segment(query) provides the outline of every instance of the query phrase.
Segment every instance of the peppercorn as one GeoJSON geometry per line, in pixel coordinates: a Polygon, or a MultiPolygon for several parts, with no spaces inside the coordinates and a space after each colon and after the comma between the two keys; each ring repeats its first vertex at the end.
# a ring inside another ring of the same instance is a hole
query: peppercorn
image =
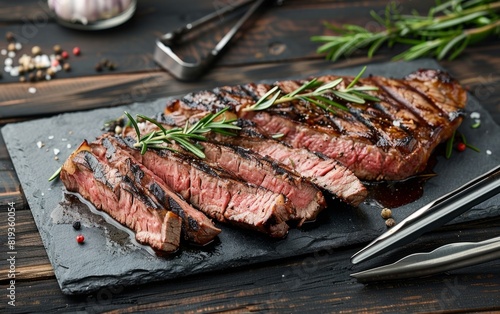
{"type": "Polygon", "coordinates": [[[38,70],[37,72],[36,70],[36,79],[38,80],[42,80],[44,77],[45,76],[42,70],[38,70]]]}
{"type": "Polygon", "coordinates": [[[466,150],[466,144],[462,142],[461,142],[457,144],[457,150],[460,152],[462,152],[466,150]]]}
{"type": "Polygon", "coordinates": [[[12,42],[15,41],[15,37],[13,33],[11,32],[7,32],[6,35],[6,39],[8,42],[12,42]]]}
{"type": "Polygon", "coordinates": [[[83,244],[85,240],[84,236],[82,234],[78,234],[80,235],[77,235],[76,240],[79,244],[83,244]]]}
{"type": "Polygon", "coordinates": [[[390,228],[396,225],[396,223],[394,219],[392,218],[390,218],[385,221],[387,222],[385,222],[387,227],[390,228]]]}
{"type": "Polygon", "coordinates": [[[101,72],[103,68],[102,67],[101,63],[97,63],[94,68],[96,70],[94,71],[101,72]]]}
{"type": "Polygon", "coordinates": [[[383,208],[381,212],[381,214],[382,218],[386,219],[391,218],[392,214],[392,211],[391,210],[387,208],[383,208]]]}
{"type": "Polygon", "coordinates": [[[63,66],[64,71],[68,72],[71,71],[71,65],[68,63],[64,63],[63,66]]]}
{"type": "Polygon", "coordinates": [[[48,68],[46,72],[48,76],[49,75],[50,77],[54,77],[56,73],[54,69],[52,68],[48,68]]]}
{"type": "Polygon", "coordinates": [[[24,76],[20,76],[19,78],[19,82],[23,83],[26,82],[26,77],[24,76]]]}
{"type": "Polygon", "coordinates": [[[79,47],[74,47],[72,51],[75,56],[79,56],[81,53],[81,51],[79,47]]]}
{"type": "Polygon", "coordinates": [[[28,78],[28,79],[30,82],[34,82],[36,81],[36,77],[35,73],[31,72],[33,73],[29,73],[28,78]]]}
{"type": "Polygon", "coordinates": [[[60,45],[54,45],[53,49],[55,54],[59,55],[62,51],[62,49],[60,45]]]}
{"type": "Polygon", "coordinates": [[[80,230],[81,226],[81,225],[80,221],[75,221],[72,225],[75,230],[80,230]]]}
{"type": "Polygon", "coordinates": [[[63,59],[67,59],[69,57],[69,53],[66,51],[62,51],[61,54],[61,56],[63,59]]]}
{"type": "Polygon", "coordinates": [[[32,55],[37,56],[35,55],[40,55],[42,51],[40,47],[39,46],[36,46],[32,47],[31,51],[32,55]]]}
{"type": "Polygon", "coordinates": [[[109,62],[107,68],[111,71],[115,70],[116,68],[116,64],[115,64],[111,62],[109,62]]]}
{"type": "Polygon", "coordinates": [[[108,67],[110,62],[108,59],[104,58],[100,61],[100,64],[104,67],[108,67]]]}
{"type": "Polygon", "coordinates": [[[15,51],[16,49],[15,43],[9,43],[7,47],[7,50],[10,51],[15,51]]]}

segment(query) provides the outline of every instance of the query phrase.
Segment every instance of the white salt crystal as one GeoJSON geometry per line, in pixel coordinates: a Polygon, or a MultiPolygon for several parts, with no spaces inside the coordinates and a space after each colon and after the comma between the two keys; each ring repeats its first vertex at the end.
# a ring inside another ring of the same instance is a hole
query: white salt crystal
{"type": "Polygon", "coordinates": [[[470,114],[470,118],[475,119],[479,119],[480,117],[480,113],[478,112],[473,112],[470,114]]]}

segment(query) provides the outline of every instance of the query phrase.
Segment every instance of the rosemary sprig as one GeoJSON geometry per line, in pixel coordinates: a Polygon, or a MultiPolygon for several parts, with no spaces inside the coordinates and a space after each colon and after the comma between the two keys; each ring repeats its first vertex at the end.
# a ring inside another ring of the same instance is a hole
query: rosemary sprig
{"type": "Polygon", "coordinates": [[[134,128],[137,135],[137,141],[134,146],[141,149],[141,153],[144,154],[148,148],[157,149],[165,149],[174,150],[167,144],[175,142],[188,151],[201,158],[205,158],[202,148],[193,141],[203,141],[207,139],[202,135],[211,131],[227,135],[234,135],[233,130],[241,129],[233,123],[236,119],[227,119],[222,115],[229,109],[226,108],[215,114],[210,113],[191,126],[186,122],[185,128],[176,127],[168,130],[155,120],[143,115],[137,115],[138,118],[149,121],[159,127],[160,130],[154,131],[144,135],[141,135],[140,129],[136,120],[127,111],[125,114],[134,128]]]}
{"type": "Polygon", "coordinates": [[[305,83],[295,90],[287,94],[280,97],[281,93],[278,86],[272,88],[253,105],[242,110],[247,111],[259,111],[267,109],[274,105],[289,102],[295,100],[305,100],[327,111],[335,113],[334,107],[348,112],[348,109],[346,106],[336,101],[326,97],[326,93],[330,94],[351,103],[363,104],[367,101],[381,101],[377,98],[364,92],[369,91],[375,91],[379,88],[372,86],[356,86],[359,80],[366,70],[366,65],[351,82],[346,88],[338,88],[338,85],[343,82],[343,78],[339,78],[325,84],[319,81],[315,78],[305,83]]]}
{"type": "Polygon", "coordinates": [[[365,28],[355,25],[345,25],[338,27],[327,23],[326,26],[339,34],[338,36],[314,36],[310,39],[315,42],[324,43],[317,49],[317,53],[326,53],[326,58],[334,61],[343,56],[347,56],[360,49],[367,49],[367,55],[371,58],[382,45],[392,46],[397,43],[409,45],[409,49],[394,57],[396,59],[411,60],[426,56],[433,56],[440,60],[445,58],[452,60],[459,56],[469,45],[479,42],[492,35],[500,35],[500,20],[497,13],[500,9],[500,1],[482,0],[448,0],[431,8],[426,16],[415,13],[411,15],[402,15],[394,2],[387,6],[383,17],[372,11],[371,16],[386,29],[379,32],[372,32],[365,28]]]}

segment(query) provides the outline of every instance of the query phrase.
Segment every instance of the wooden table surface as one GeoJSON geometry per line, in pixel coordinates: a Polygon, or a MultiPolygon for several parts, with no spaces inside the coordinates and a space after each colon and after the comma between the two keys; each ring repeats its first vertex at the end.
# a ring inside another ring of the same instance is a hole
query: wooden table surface
{"type": "MultiPolygon", "coordinates": [[[[310,36],[328,33],[322,22],[350,23],[375,27],[369,16],[369,10],[382,11],[387,1],[328,1],[324,0],[308,1],[289,0],[280,6],[270,6],[256,14],[251,23],[204,77],[195,82],[180,82],[154,64],[152,56],[155,37],[206,14],[231,1],[165,1],[139,0],[136,13],[130,21],[114,29],[92,32],[69,30],[58,25],[48,11],[45,2],[32,0],[14,1],[2,0],[0,4],[0,36],[11,30],[23,45],[22,52],[28,53],[36,45],[49,52],[56,43],[69,50],[76,45],[82,49],[81,57],[70,56],[72,72],[58,72],[56,78],[47,82],[24,83],[4,72],[0,84],[0,124],[37,118],[58,113],[147,101],[220,85],[312,74],[321,70],[387,61],[401,48],[385,49],[370,61],[361,52],[332,64],[315,53],[317,45],[309,40],[310,36]],[[96,72],[94,66],[104,57],[118,64],[115,71],[96,72]],[[36,94],[28,93],[30,87],[36,87],[36,94]]],[[[364,286],[349,277],[350,273],[361,268],[352,266],[348,258],[361,247],[349,247],[333,251],[324,251],[289,259],[216,273],[210,273],[133,287],[108,287],[90,295],[72,297],[63,295],[60,290],[3,140],[0,135],[0,207],[2,214],[1,231],[0,270],[3,292],[0,298],[0,311],[19,312],[136,312],[140,311],[173,312],[368,312],[462,312],[500,310],[500,260],[425,278],[364,286]],[[16,211],[15,308],[7,304],[8,279],[7,212],[11,201],[16,211]]],[[[500,39],[491,39],[486,43],[470,48],[458,60],[439,62],[456,78],[474,94],[500,125],[500,39]]],[[[423,236],[412,244],[374,263],[392,261],[413,251],[425,251],[453,241],[480,241],[500,234],[500,217],[466,224],[449,226],[423,236]]],[[[208,34],[188,52],[195,54],[206,50],[228,27],[225,23],[218,30],[208,34]]],[[[428,8],[434,1],[401,1],[397,3],[404,10],[428,8]]],[[[6,48],[7,42],[0,38],[0,49],[6,48]]]]}

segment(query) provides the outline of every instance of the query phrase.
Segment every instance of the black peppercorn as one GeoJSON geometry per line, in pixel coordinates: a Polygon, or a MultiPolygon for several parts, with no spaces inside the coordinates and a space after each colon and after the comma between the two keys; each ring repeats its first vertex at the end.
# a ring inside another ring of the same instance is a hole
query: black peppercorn
{"type": "Polygon", "coordinates": [[[7,32],[6,35],[6,39],[8,42],[12,42],[15,41],[15,37],[13,33],[11,32],[7,32]]]}
{"type": "Polygon", "coordinates": [[[99,64],[96,64],[94,68],[96,70],[94,71],[101,72],[103,68],[102,67],[101,63],[97,63],[99,64]]]}
{"type": "Polygon", "coordinates": [[[72,226],[74,226],[72,227],[76,230],[80,230],[81,226],[81,225],[80,221],[75,221],[72,226]]]}

